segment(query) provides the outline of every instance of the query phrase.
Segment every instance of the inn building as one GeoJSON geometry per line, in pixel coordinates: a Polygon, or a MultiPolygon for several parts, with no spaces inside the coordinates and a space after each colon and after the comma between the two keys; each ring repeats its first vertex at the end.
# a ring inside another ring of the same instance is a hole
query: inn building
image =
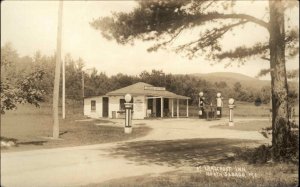
{"type": "Polygon", "coordinates": [[[138,119],[153,118],[157,117],[159,118],[168,117],[172,118],[173,117],[188,117],[189,109],[188,100],[191,98],[184,96],[180,95],[167,91],[165,87],[156,87],[152,85],[142,82],[138,82],[129,86],[118,89],[101,96],[96,96],[84,98],[84,115],[88,117],[95,118],[124,118],[125,108],[125,101],[124,96],[128,93],[132,95],[133,110],[132,119],[138,119]],[[182,102],[186,103],[185,105],[186,111],[179,110],[182,102]]]}

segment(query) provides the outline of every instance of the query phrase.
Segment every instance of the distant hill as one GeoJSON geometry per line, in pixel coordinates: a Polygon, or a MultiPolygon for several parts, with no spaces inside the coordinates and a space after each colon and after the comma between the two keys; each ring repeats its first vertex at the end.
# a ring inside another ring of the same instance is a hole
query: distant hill
{"type": "Polygon", "coordinates": [[[247,87],[255,89],[260,89],[264,86],[270,86],[271,82],[272,81],[266,80],[260,80],[256,78],[251,77],[240,73],[226,72],[213,72],[215,73],[200,74],[202,73],[189,74],[189,75],[201,78],[207,81],[212,83],[216,82],[225,81],[229,87],[230,86],[234,85],[236,82],[240,82],[243,87],[247,87]]]}

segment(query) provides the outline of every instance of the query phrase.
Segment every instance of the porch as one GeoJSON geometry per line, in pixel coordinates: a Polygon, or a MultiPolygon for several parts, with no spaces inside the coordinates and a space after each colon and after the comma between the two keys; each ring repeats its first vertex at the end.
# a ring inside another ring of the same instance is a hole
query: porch
{"type": "Polygon", "coordinates": [[[159,117],[164,118],[164,117],[168,118],[172,118],[177,117],[175,118],[185,117],[189,117],[189,98],[187,97],[181,98],[183,97],[174,98],[162,97],[150,96],[146,96],[146,109],[147,107],[146,113],[146,117],[148,118],[155,117],[159,117]],[[186,111],[184,112],[180,111],[180,105],[184,102],[186,106],[186,111]]]}

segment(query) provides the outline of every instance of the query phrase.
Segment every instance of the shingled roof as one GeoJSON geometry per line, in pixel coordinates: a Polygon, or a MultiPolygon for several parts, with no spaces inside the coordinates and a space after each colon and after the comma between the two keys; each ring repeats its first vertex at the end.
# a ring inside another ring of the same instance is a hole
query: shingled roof
{"type": "Polygon", "coordinates": [[[132,85],[115,90],[107,93],[106,95],[109,96],[123,96],[128,93],[132,95],[133,96],[141,96],[139,95],[147,96],[171,98],[178,99],[191,99],[188,97],[184,96],[173,93],[166,90],[155,89],[151,90],[152,89],[145,89],[150,87],[158,88],[153,86],[153,85],[142,82],[139,82],[132,85]]]}

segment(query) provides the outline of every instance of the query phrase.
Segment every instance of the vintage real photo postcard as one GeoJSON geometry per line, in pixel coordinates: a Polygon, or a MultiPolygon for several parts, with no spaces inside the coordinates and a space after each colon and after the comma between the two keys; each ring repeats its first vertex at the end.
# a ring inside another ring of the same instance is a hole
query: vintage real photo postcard
{"type": "Polygon", "coordinates": [[[130,0],[126,1],[94,0],[69,1],[65,0],[51,0],[31,1],[7,0],[1,2],[1,181],[0,187],[96,187],[100,186],[119,187],[139,186],[144,187],[189,187],[200,186],[222,187],[259,186],[264,187],[299,186],[299,177],[299,2],[295,0],[130,0]]]}

